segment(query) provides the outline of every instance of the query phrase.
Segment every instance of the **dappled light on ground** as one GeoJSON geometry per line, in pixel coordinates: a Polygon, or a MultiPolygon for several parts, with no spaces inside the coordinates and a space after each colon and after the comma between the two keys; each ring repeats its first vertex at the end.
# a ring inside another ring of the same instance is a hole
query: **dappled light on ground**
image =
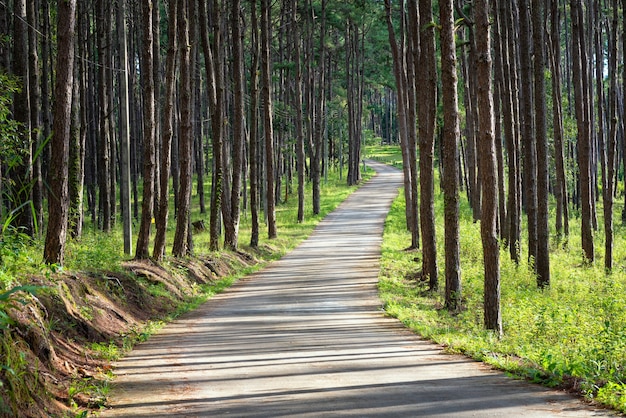
{"type": "Polygon", "coordinates": [[[293,416],[403,416],[588,416],[594,412],[570,396],[512,380],[464,357],[442,354],[438,347],[409,333],[397,321],[384,316],[376,292],[382,225],[389,206],[401,184],[401,174],[382,167],[386,171],[350,197],[340,208],[321,223],[312,237],[290,254],[261,272],[240,281],[230,290],[172,324],[117,364],[118,377],[111,398],[112,409],[102,416],[164,417],[169,416],[247,416],[270,417],[293,416]]]}

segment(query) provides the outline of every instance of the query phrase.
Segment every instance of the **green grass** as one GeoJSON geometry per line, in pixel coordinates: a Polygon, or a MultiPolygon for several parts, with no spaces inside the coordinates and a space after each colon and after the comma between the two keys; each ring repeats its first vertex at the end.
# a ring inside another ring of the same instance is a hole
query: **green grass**
{"type": "Polygon", "coordinates": [[[395,145],[374,145],[366,147],[366,157],[386,164],[395,166],[397,168],[402,169],[402,156],[400,152],[400,147],[395,145]]]}
{"type": "MultiPolygon", "coordinates": [[[[501,251],[502,310],[504,337],[498,338],[483,328],[483,281],[482,248],[478,223],[473,223],[467,200],[462,193],[461,224],[461,261],[464,310],[453,316],[443,308],[443,292],[428,293],[426,287],[410,278],[420,269],[419,252],[403,251],[411,241],[404,222],[404,199],[401,193],[394,203],[386,222],[379,288],[387,312],[421,335],[445,346],[449,351],[463,353],[511,373],[549,386],[572,385],[586,396],[626,413],[626,232],[626,227],[616,220],[615,229],[614,272],[609,275],[605,274],[603,263],[603,231],[596,232],[596,262],[589,266],[583,265],[580,247],[580,219],[570,219],[571,234],[567,243],[557,243],[552,224],[551,249],[551,286],[544,290],[538,289],[532,268],[525,262],[517,266],[510,259],[506,250],[501,251]]],[[[438,254],[440,274],[440,288],[444,288],[443,229],[443,207],[440,195],[436,203],[438,254]]],[[[521,243],[523,258],[526,253],[525,243],[521,243]]],[[[598,211],[600,226],[602,221],[600,207],[598,211]]]]}
{"type": "MultiPolygon", "coordinates": [[[[78,240],[68,240],[64,266],[46,266],[43,262],[43,237],[33,239],[14,231],[7,231],[0,235],[0,291],[19,284],[24,278],[35,275],[49,276],[60,269],[71,271],[121,271],[123,261],[131,259],[135,254],[124,254],[121,221],[118,214],[118,219],[112,231],[106,234],[96,230],[87,213],[82,237],[78,240]]],[[[264,253],[271,259],[278,258],[295,246],[310,233],[318,222],[322,219],[357,188],[346,186],[345,179],[340,179],[337,171],[330,170],[327,181],[322,182],[321,214],[313,215],[311,201],[311,184],[306,185],[305,221],[297,224],[297,184],[292,184],[291,191],[285,199],[284,184],[281,194],[281,201],[276,207],[278,238],[271,240],[267,239],[267,230],[263,220],[263,212],[260,210],[260,246],[266,244],[272,248],[264,253]]],[[[251,235],[251,220],[249,208],[242,208],[241,221],[239,229],[239,244],[242,249],[248,249],[251,235]]],[[[175,219],[173,209],[174,194],[170,194],[170,214],[168,220],[166,253],[170,255],[175,229],[175,219]]],[[[200,255],[209,253],[209,231],[194,235],[194,253],[200,255]]],[[[192,198],[192,221],[203,219],[208,229],[208,213],[200,213],[197,190],[194,182],[192,198]]],[[[204,189],[208,212],[211,184],[206,182],[204,189]]],[[[139,220],[133,220],[133,239],[132,243],[134,247],[139,224],[139,220]]],[[[372,176],[374,172],[364,172],[364,181],[372,176]]],[[[155,231],[153,226],[152,237],[155,231]]]]}

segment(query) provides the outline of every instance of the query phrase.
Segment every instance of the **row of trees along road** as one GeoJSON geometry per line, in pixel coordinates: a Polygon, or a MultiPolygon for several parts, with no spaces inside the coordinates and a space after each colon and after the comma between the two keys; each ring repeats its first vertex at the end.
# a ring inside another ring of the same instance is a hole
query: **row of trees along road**
{"type": "Polygon", "coordinates": [[[434,291],[438,286],[437,246],[434,225],[433,152],[438,148],[441,189],[444,197],[445,298],[448,309],[457,310],[462,296],[459,245],[459,192],[465,189],[475,221],[480,221],[484,264],[484,326],[501,334],[499,248],[506,245],[512,260],[522,262],[521,248],[528,248],[527,261],[533,265],[539,288],[550,285],[550,193],[555,197],[555,241],[567,242],[571,208],[580,220],[583,263],[594,263],[594,231],[599,229],[596,206],[602,200],[605,242],[604,261],[607,273],[613,268],[613,210],[624,159],[624,96],[626,67],[620,76],[617,63],[623,61],[625,3],[616,1],[466,0],[409,0],[398,2],[384,1],[398,97],[398,123],[404,170],[407,225],[412,234],[412,247],[422,246],[422,277],[434,291]],[[522,217],[526,214],[526,237],[522,237],[522,217]],[[435,34],[439,34],[439,51],[435,51],[435,34]],[[440,63],[438,80],[436,63],[440,63]]]}
{"type": "Polygon", "coordinates": [[[299,201],[298,222],[305,218],[305,182],[312,183],[312,213],[320,211],[320,185],[331,164],[338,166],[350,184],[359,183],[363,138],[367,132],[402,147],[407,228],[411,231],[411,247],[422,250],[422,276],[435,291],[439,281],[435,224],[436,166],[444,203],[445,292],[447,308],[457,310],[462,296],[459,239],[460,192],[465,191],[475,220],[481,222],[485,272],[485,326],[500,333],[499,292],[499,248],[505,245],[512,260],[522,263],[522,248],[528,248],[526,258],[535,268],[539,288],[550,285],[550,224],[554,221],[555,242],[568,242],[570,213],[575,212],[581,223],[581,248],[584,262],[595,262],[594,231],[599,228],[596,204],[602,203],[605,241],[604,262],[608,272],[613,268],[612,245],[614,202],[624,175],[624,99],[626,68],[620,68],[626,37],[624,26],[625,0],[475,0],[404,0],[398,1],[270,0],[145,0],[89,1],[0,0],[1,153],[0,220],[36,238],[46,232],[44,256],[47,263],[63,264],[66,237],[80,238],[85,223],[109,233],[122,218],[126,253],[132,253],[132,219],[139,223],[135,245],[136,258],[164,257],[170,203],[174,204],[177,224],[171,251],[177,257],[193,252],[190,220],[193,177],[201,213],[209,212],[210,250],[237,249],[241,211],[249,209],[252,221],[251,245],[258,245],[261,219],[265,219],[269,239],[277,236],[275,206],[293,193],[299,201]],[[210,202],[206,206],[204,193],[207,176],[211,176],[210,202]],[[549,196],[554,195],[555,218],[550,221],[549,196]],[[522,215],[527,217],[526,231],[522,231],[522,215]]]}

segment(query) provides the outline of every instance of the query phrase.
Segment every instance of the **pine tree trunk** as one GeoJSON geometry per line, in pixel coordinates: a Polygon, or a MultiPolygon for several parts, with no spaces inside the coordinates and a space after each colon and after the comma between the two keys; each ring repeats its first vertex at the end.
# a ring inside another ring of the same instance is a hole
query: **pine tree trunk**
{"type": "Polygon", "coordinates": [[[432,0],[419,0],[419,40],[420,52],[415,71],[418,76],[417,82],[420,87],[420,93],[418,103],[420,187],[420,218],[422,245],[422,280],[428,279],[430,291],[435,291],[438,287],[438,271],[435,220],[434,197],[434,150],[436,126],[437,98],[437,74],[435,50],[435,27],[429,23],[433,22],[432,5],[432,0]]]}
{"type": "Polygon", "coordinates": [[[35,215],[34,220],[35,233],[41,234],[40,228],[43,228],[43,196],[42,161],[43,157],[42,138],[43,129],[41,116],[42,104],[39,68],[39,60],[37,48],[38,23],[36,5],[36,0],[29,0],[27,7],[28,31],[28,72],[30,116],[31,153],[33,157],[32,166],[33,173],[32,192],[32,204],[35,215]]]}
{"type": "Polygon", "coordinates": [[[604,218],[605,240],[605,268],[607,272],[612,271],[613,265],[613,227],[614,183],[616,163],[618,122],[617,102],[618,88],[617,84],[618,26],[618,21],[617,0],[612,0],[613,13],[610,27],[609,52],[609,66],[608,70],[610,82],[609,95],[609,132],[606,149],[607,156],[606,161],[606,182],[604,190],[604,218]]]}
{"type": "Polygon", "coordinates": [[[531,34],[529,0],[519,0],[520,24],[519,32],[520,52],[520,64],[522,88],[521,95],[521,104],[522,138],[524,155],[523,185],[522,191],[525,195],[525,205],[527,216],[528,242],[528,259],[536,268],[537,246],[537,160],[534,122],[533,99],[533,78],[531,50],[531,34]]]}
{"type": "Polygon", "coordinates": [[[534,84],[535,132],[537,167],[537,248],[535,268],[537,275],[537,283],[540,288],[550,286],[549,236],[549,156],[546,119],[547,115],[546,102],[545,71],[544,13],[544,0],[532,0],[532,18],[534,53],[534,84]]]}
{"type": "Polygon", "coordinates": [[[180,63],[179,91],[180,101],[180,118],[179,141],[178,147],[179,153],[180,179],[180,188],[178,196],[176,226],[172,254],[177,257],[182,257],[190,254],[191,250],[188,240],[190,221],[192,181],[192,142],[192,129],[191,78],[189,26],[189,14],[194,13],[190,8],[190,1],[183,0],[179,3],[177,24],[178,34],[178,43],[183,46],[179,49],[180,63]]]}
{"type": "Polygon", "coordinates": [[[159,205],[156,211],[156,231],[154,243],[153,256],[158,260],[162,259],[165,254],[166,240],[166,234],[168,222],[169,208],[169,183],[171,162],[172,142],[174,134],[174,95],[176,76],[176,59],[178,51],[177,44],[178,19],[177,18],[177,1],[171,1],[168,6],[168,45],[166,61],[165,86],[165,94],[163,106],[163,133],[161,137],[160,166],[161,165],[159,176],[160,188],[160,192],[159,205]]]}
{"type": "Polygon", "coordinates": [[[32,153],[30,131],[30,114],[28,72],[28,30],[25,0],[17,0],[14,5],[14,31],[12,61],[12,74],[22,80],[22,88],[20,92],[15,93],[13,103],[13,112],[15,120],[21,125],[18,133],[24,152],[21,163],[15,166],[10,174],[13,183],[10,201],[14,216],[12,225],[17,228],[22,228],[22,232],[30,236],[34,236],[34,221],[31,208],[32,196],[32,153]]]}
{"type": "Polygon", "coordinates": [[[107,59],[107,51],[110,47],[110,14],[108,8],[111,4],[105,0],[96,0],[96,16],[98,51],[98,87],[99,133],[97,137],[98,149],[98,166],[97,164],[99,197],[99,222],[101,229],[105,232],[111,232],[111,180],[110,176],[111,170],[111,140],[109,96],[111,89],[108,83],[109,79],[107,75],[108,70],[111,66],[107,59]]]}
{"type": "Polygon", "coordinates": [[[496,79],[501,80],[500,95],[500,100],[502,112],[503,129],[508,159],[508,171],[507,184],[508,188],[507,205],[507,217],[505,222],[500,225],[503,231],[502,236],[506,238],[510,256],[514,262],[519,263],[519,235],[518,231],[519,219],[519,160],[515,126],[516,116],[514,108],[514,91],[511,61],[511,54],[509,50],[509,32],[507,26],[507,18],[508,12],[505,0],[496,0],[495,7],[497,11],[495,21],[498,42],[496,42],[496,55],[499,56],[499,61],[495,63],[496,79]]]}
{"type": "Polygon", "coordinates": [[[294,47],[294,58],[296,67],[295,88],[295,99],[294,97],[296,112],[295,120],[296,138],[296,163],[298,175],[298,209],[297,220],[299,223],[304,222],[305,216],[305,187],[306,177],[305,169],[306,159],[304,143],[303,95],[302,88],[303,77],[302,70],[300,40],[300,31],[296,21],[297,0],[292,0],[292,28],[294,47]]]}
{"type": "MultiPolygon", "coordinates": [[[[416,77],[421,71],[421,69],[416,69],[416,65],[420,51],[419,32],[417,27],[412,28],[409,22],[413,21],[418,23],[419,17],[416,1],[411,1],[408,6],[407,37],[407,51],[406,55],[407,79],[406,89],[407,97],[407,128],[408,149],[410,157],[409,161],[411,176],[411,195],[413,199],[411,207],[410,206],[412,224],[410,225],[411,237],[411,249],[418,249],[420,246],[420,228],[418,190],[419,190],[418,178],[417,147],[418,140],[417,125],[418,115],[416,85],[417,82],[416,77]]],[[[359,124],[362,118],[358,118],[359,124]]]]}
{"type": "Polygon", "coordinates": [[[270,29],[271,7],[269,0],[262,0],[261,5],[261,58],[262,80],[262,96],[264,116],[265,148],[266,200],[266,213],[268,228],[268,238],[273,239],[277,237],[275,206],[274,175],[274,146],[272,94],[270,41],[271,37],[270,29]]]}
{"type": "Polygon", "coordinates": [[[460,134],[459,126],[457,86],[457,71],[456,48],[454,36],[455,29],[452,0],[440,0],[439,5],[441,24],[441,63],[443,118],[442,146],[443,190],[444,195],[445,261],[445,275],[446,279],[445,296],[445,305],[448,310],[455,311],[460,308],[461,292],[459,210],[459,149],[458,142],[460,134]]]}
{"type": "Polygon", "coordinates": [[[250,247],[257,247],[259,242],[259,109],[259,79],[258,75],[259,69],[259,34],[257,10],[257,4],[256,0],[250,0],[251,14],[251,49],[252,63],[250,69],[250,98],[251,96],[250,111],[251,115],[250,120],[249,160],[250,172],[250,198],[251,220],[251,234],[250,247]]]}
{"type": "MultiPolygon", "coordinates": [[[[68,172],[69,202],[69,232],[72,238],[78,238],[82,237],[84,180],[85,176],[85,146],[87,125],[86,121],[86,102],[84,97],[86,93],[85,80],[86,75],[83,61],[79,59],[75,64],[77,68],[73,86],[72,112],[71,119],[68,172]]],[[[77,44],[77,56],[85,56],[85,38],[84,34],[85,18],[81,14],[83,8],[81,4],[77,4],[77,44]]]]}
{"type": "Polygon", "coordinates": [[[581,0],[572,0],[572,38],[573,82],[575,101],[575,109],[578,133],[578,161],[580,173],[579,185],[581,210],[581,238],[584,261],[590,263],[594,261],[594,247],[592,225],[592,201],[591,168],[591,139],[590,114],[586,105],[589,98],[586,80],[588,80],[587,67],[587,56],[583,21],[583,11],[581,0]]]}
{"type": "Polygon", "coordinates": [[[244,138],[244,85],[243,74],[244,68],[243,57],[242,34],[240,15],[241,1],[237,0],[230,1],[231,9],[231,16],[232,51],[233,57],[232,63],[233,91],[233,136],[232,159],[232,178],[229,209],[230,213],[224,217],[225,234],[224,245],[227,249],[236,250],[238,246],[238,238],[240,215],[240,193],[242,181],[244,138]]]}
{"type": "Polygon", "coordinates": [[[72,101],[74,76],[74,61],[76,10],[76,0],[69,0],[58,3],[58,27],[57,38],[58,55],[55,91],[55,102],[53,112],[53,128],[51,164],[54,169],[50,174],[49,182],[51,191],[48,202],[48,228],[46,236],[44,251],[44,259],[46,263],[62,265],[64,261],[65,246],[66,242],[69,210],[68,173],[68,167],[72,101]]]}
{"type": "Polygon", "coordinates": [[[209,101],[209,108],[211,117],[213,163],[213,177],[211,195],[210,220],[210,242],[209,247],[211,251],[219,250],[220,224],[221,220],[220,215],[222,196],[222,140],[223,136],[222,127],[223,113],[222,109],[224,89],[221,68],[221,56],[220,52],[221,42],[221,32],[220,21],[217,17],[217,0],[213,1],[211,21],[212,42],[209,41],[209,30],[208,26],[209,18],[206,5],[206,0],[198,0],[199,8],[200,34],[205,61],[207,93],[209,101]]]}
{"type": "MultiPolygon", "coordinates": [[[[407,109],[406,78],[405,48],[402,40],[398,41],[395,34],[391,16],[391,4],[390,0],[385,0],[387,27],[393,62],[393,69],[396,86],[397,96],[397,112],[398,130],[403,163],[405,207],[405,212],[407,229],[412,230],[413,221],[412,214],[413,201],[411,180],[412,178],[410,161],[411,157],[408,142],[407,109]]],[[[400,20],[404,21],[403,16],[400,20]]]]}
{"type": "Polygon", "coordinates": [[[143,142],[143,186],[141,218],[136,247],[136,259],[144,259],[149,257],[149,243],[153,209],[155,150],[155,81],[153,77],[153,43],[152,14],[153,0],[144,0],[142,4],[142,27],[143,43],[140,63],[143,101],[143,119],[144,123],[143,142]]]}
{"type": "Polygon", "coordinates": [[[498,179],[494,127],[494,120],[493,99],[491,81],[491,71],[492,67],[489,14],[489,0],[476,0],[475,5],[477,59],[476,64],[478,125],[479,136],[478,140],[481,166],[479,171],[482,184],[481,222],[480,223],[483,248],[484,280],[484,328],[495,331],[497,335],[502,335],[502,322],[500,306],[500,275],[499,242],[497,227],[498,213],[498,179]]]}
{"type": "Polygon", "coordinates": [[[551,29],[549,33],[553,35],[550,43],[551,49],[551,65],[553,97],[553,130],[555,155],[556,177],[555,193],[556,203],[556,217],[555,224],[557,236],[565,235],[566,239],[569,235],[569,221],[568,198],[567,182],[565,172],[565,166],[563,144],[563,118],[560,61],[561,61],[560,24],[560,12],[558,0],[551,0],[551,29]]]}

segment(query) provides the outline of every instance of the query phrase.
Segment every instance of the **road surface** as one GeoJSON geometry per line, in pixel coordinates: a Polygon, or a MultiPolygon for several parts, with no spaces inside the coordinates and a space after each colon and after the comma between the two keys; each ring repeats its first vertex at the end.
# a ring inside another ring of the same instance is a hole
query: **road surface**
{"type": "Polygon", "coordinates": [[[116,364],[116,377],[110,397],[110,408],[101,417],[321,417],[325,416],[380,417],[576,417],[609,415],[604,411],[594,409],[567,394],[511,379],[465,357],[443,354],[438,347],[408,332],[395,320],[384,316],[376,289],[384,218],[402,183],[401,172],[373,162],[378,175],[351,196],[334,212],[321,222],[315,232],[294,251],[262,271],[238,282],[229,290],[171,324],[116,364]]]}

